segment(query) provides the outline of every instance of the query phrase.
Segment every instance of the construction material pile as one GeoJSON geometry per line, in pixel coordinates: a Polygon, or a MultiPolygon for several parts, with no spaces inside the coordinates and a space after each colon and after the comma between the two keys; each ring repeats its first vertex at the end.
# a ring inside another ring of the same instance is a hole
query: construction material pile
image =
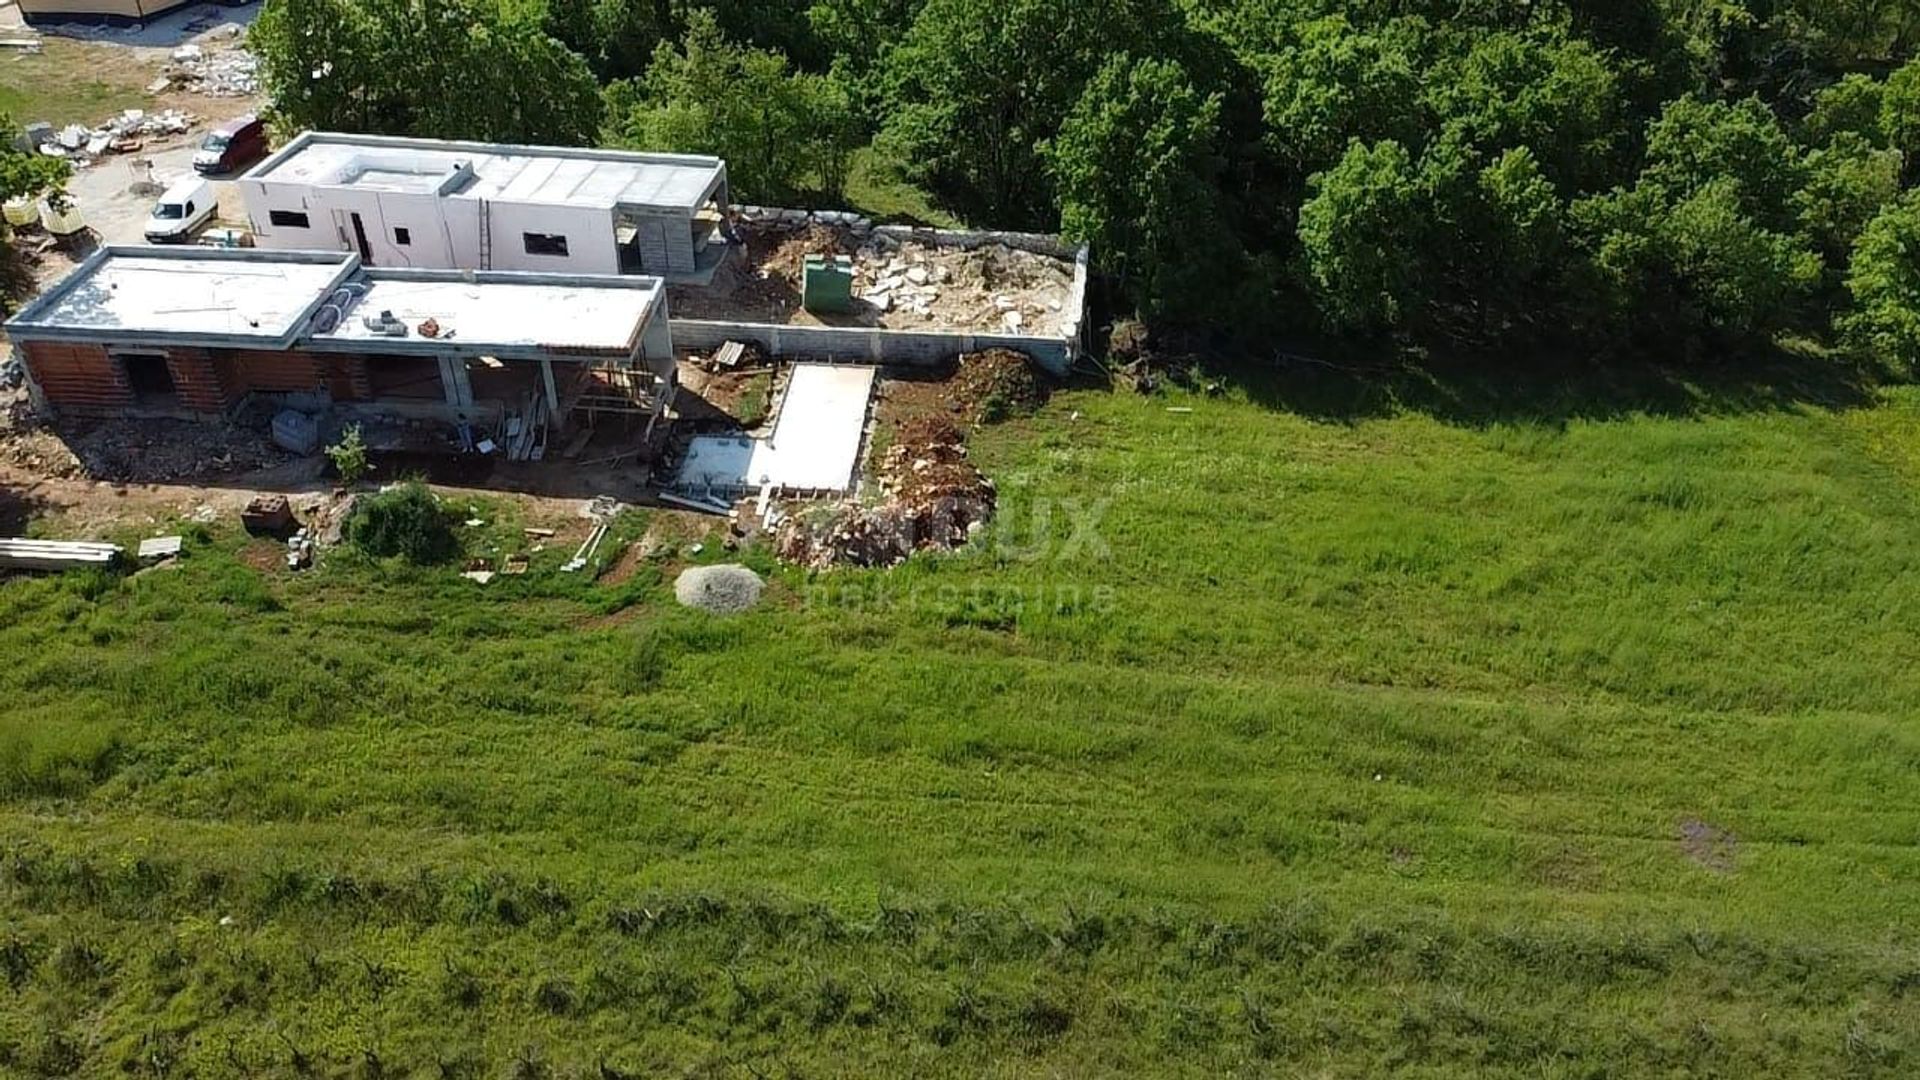
{"type": "Polygon", "coordinates": [[[244,48],[208,50],[198,43],[187,43],[173,50],[169,62],[148,90],[157,93],[176,88],[215,97],[250,97],[258,91],[256,56],[244,48]]]}
{"type": "Polygon", "coordinates": [[[968,459],[962,433],[944,418],[915,419],[902,424],[878,471],[882,499],[871,506],[849,501],[817,514],[801,514],[782,520],[775,537],[775,550],[781,559],[817,570],[842,565],[873,567],[895,565],[919,550],[952,550],[966,543],[993,515],[997,496],[992,482],[968,459]]]}
{"type": "Polygon", "coordinates": [[[1031,415],[1045,402],[1046,392],[1028,356],[1008,349],[991,349],[962,355],[950,385],[956,406],[972,422],[994,423],[1011,417],[1031,415]]]}
{"type": "Polygon", "coordinates": [[[143,148],[145,138],[178,135],[187,132],[198,122],[194,115],[173,108],[151,112],[140,109],[127,109],[92,128],[75,124],[56,130],[45,124],[28,125],[26,137],[43,155],[65,159],[82,168],[96,158],[110,154],[136,151],[143,148]]]}
{"type": "Polygon", "coordinates": [[[737,614],[751,609],[758,604],[765,583],[760,576],[747,567],[735,564],[691,567],[681,573],[675,583],[675,597],[681,605],[717,614],[737,614]]]}

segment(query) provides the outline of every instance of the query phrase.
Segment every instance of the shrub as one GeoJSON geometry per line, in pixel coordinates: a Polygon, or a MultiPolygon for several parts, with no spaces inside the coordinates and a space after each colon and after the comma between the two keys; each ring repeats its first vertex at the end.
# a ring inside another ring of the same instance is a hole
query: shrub
{"type": "Polygon", "coordinates": [[[345,427],[339,442],[326,448],[326,452],[344,484],[352,485],[366,475],[370,468],[367,452],[360,426],[356,424],[345,427]]]}
{"type": "Polygon", "coordinates": [[[426,565],[447,561],[460,553],[451,515],[441,507],[432,492],[421,482],[412,481],[361,501],[349,523],[347,531],[350,542],[366,554],[379,558],[397,556],[415,564],[426,565]]]}

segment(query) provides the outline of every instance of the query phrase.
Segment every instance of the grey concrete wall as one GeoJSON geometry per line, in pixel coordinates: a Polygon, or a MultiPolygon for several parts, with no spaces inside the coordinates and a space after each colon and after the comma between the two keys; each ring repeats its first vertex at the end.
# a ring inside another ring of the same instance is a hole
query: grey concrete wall
{"type": "Polygon", "coordinates": [[[1005,348],[1027,354],[1054,375],[1065,376],[1077,354],[1076,342],[1067,338],[978,333],[799,326],[705,320],[672,319],[671,326],[675,348],[701,352],[712,351],[728,341],[752,342],[772,357],[860,361],[885,364],[932,365],[946,362],[964,353],[993,348],[1005,348]]]}

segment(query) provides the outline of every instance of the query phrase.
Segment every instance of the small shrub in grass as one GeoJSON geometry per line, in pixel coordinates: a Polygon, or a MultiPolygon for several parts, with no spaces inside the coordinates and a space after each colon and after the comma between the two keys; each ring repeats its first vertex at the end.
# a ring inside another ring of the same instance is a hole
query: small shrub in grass
{"type": "Polygon", "coordinates": [[[459,554],[459,544],[453,528],[452,517],[423,483],[412,481],[360,501],[347,529],[348,539],[360,551],[377,558],[398,557],[419,566],[446,562],[459,554]]]}
{"type": "Polygon", "coordinates": [[[370,464],[360,426],[356,424],[345,427],[339,442],[326,448],[325,452],[337,471],[343,484],[352,485],[364,477],[369,470],[370,464]]]}

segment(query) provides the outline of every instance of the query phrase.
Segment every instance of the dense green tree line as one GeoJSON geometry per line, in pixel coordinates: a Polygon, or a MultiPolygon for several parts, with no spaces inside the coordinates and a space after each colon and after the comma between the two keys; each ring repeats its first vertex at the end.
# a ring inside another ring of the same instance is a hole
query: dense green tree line
{"type": "Polygon", "coordinates": [[[1292,322],[1346,335],[1460,345],[1717,355],[1790,333],[1833,338],[1904,366],[1920,363],[1915,248],[1920,139],[1920,6],[1905,0],[1108,0],[1085,4],[1004,0],[272,0],[254,32],[278,110],[287,124],[719,152],[729,158],[741,196],[767,202],[837,197],[850,155],[864,145],[965,219],[1009,227],[1058,228],[1088,240],[1131,304],[1156,317],[1262,326],[1292,322]]]}

